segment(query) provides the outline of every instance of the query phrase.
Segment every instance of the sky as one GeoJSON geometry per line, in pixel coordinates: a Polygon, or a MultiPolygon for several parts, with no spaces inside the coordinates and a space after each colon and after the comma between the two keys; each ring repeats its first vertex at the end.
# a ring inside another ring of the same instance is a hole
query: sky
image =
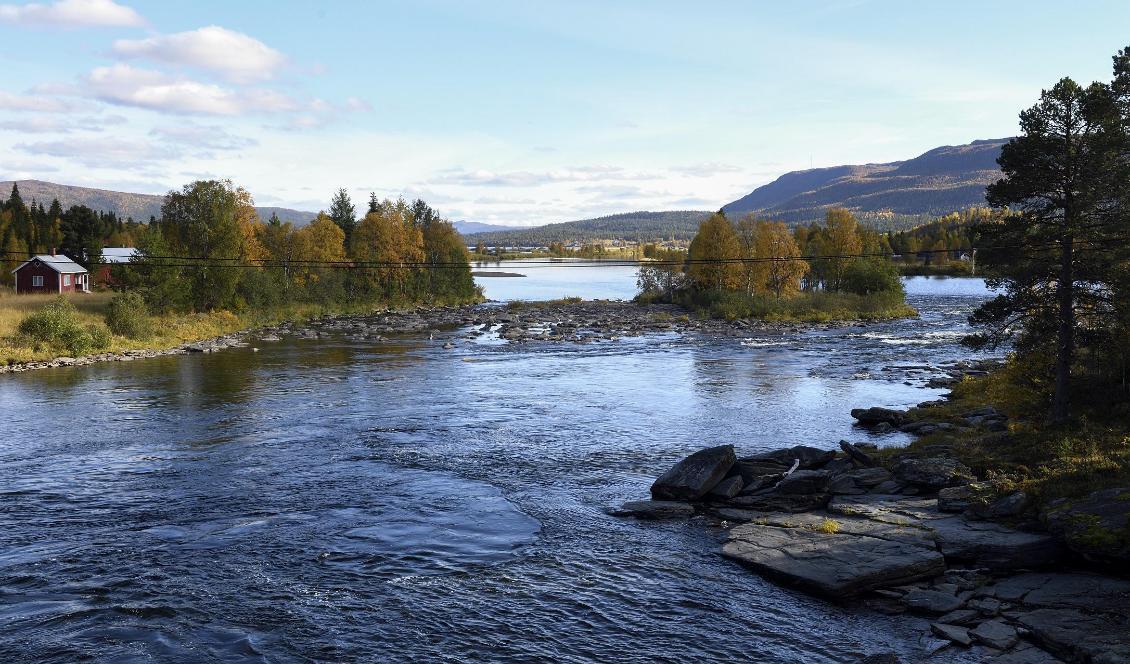
{"type": "Polygon", "coordinates": [[[1016,134],[1018,113],[1064,75],[1082,82],[1110,79],[1111,55],[1130,44],[1130,2],[1002,0],[992,2],[873,0],[714,1],[540,0],[357,2],[68,0],[13,3],[0,0],[0,180],[31,179],[157,195],[197,179],[227,178],[250,191],[259,205],[325,210],[334,191],[344,186],[361,209],[369,196],[423,198],[451,219],[513,225],[534,225],[636,210],[716,209],[793,169],[907,159],[932,148],[1016,134]]]}

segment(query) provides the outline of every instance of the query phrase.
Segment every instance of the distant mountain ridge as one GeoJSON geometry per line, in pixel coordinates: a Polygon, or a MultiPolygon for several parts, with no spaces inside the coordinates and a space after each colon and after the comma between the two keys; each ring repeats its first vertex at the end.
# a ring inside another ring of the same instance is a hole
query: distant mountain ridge
{"type": "MultiPolygon", "coordinates": [[[[131,217],[136,221],[147,222],[150,217],[159,217],[164,196],[123,192],[59,184],[37,180],[19,180],[14,182],[19,188],[22,199],[29,204],[33,200],[48,207],[53,199],[58,199],[64,209],[77,205],[84,205],[92,209],[104,212],[113,212],[123,218],[131,217]]],[[[264,221],[270,218],[272,213],[277,213],[280,219],[302,225],[314,219],[317,213],[270,206],[256,206],[256,210],[264,221]]],[[[14,181],[2,181],[0,185],[0,198],[7,199],[14,181]]]]}
{"type": "Polygon", "coordinates": [[[528,226],[512,226],[459,220],[453,222],[453,225],[458,232],[463,235],[478,233],[501,231],[519,231],[530,227],[528,226]]]}
{"type": "Polygon", "coordinates": [[[699,224],[711,213],[704,211],[638,211],[575,221],[557,223],[534,227],[464,235],[471,244],[481,241],[490,246],[545,246],[553,242],[590,242],[598,240],[650,241],[667,239],[680,240],[689,240],[696,234],[699,224]]]}
{"type": "Polygon", "coordinates": [[[844,207],[860,213],[886,213],[898,215],[940,215],[966,208],[986,205],[985,187],[1002,176],[996,161],[1001,148],[1009,139],[975,140],[964,145],[938,147],[912,159],[881,164],[847,165],[790,172],[721,208],[728,214],[739,216],[749,213],[790,222],[819,220],[829,207],[844,207]]]}

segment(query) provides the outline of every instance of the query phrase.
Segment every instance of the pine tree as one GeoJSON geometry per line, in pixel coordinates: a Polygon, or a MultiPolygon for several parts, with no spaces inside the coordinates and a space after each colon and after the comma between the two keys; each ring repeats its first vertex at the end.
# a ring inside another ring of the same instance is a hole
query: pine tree
{"type": "Polygon", "coordinates": [[[344,233],[346,249],[351,245],[351,238],[357,223],[355,208],[346,189],[340,188],[332,198],[329,217],[344,233]]]}
{"type": "Polygon", "coordinates": [[[1020,114],[1021,135],[1004,146],[998,161],[1005,176],[987,188],[987,198],[994,207],[1008,207],[1021,213],[978,227],[979,246],[978,262],[996,274],[988,283],[1004,292],[977,309],[970,320],[982,330],[969,340],[974,346],[995,345],[1016,336],[1016,351],[1032,355],[1047,353],[1054,358],[1054,379],[1050,415],[1053,422],[1061,423],[1069,419],[1072,364],[1075,356],[1081,313],[1106,310],[1105,283],[1108,260],[1092,248],[1102,248],[1111,241],[1113,228],[1107,214],[1112,192],[1126,188],[1113,178],[1119,170],[1111,165],[1119,150],[1109,144],[1107,129],[1115,124],[1108,88],[1097,83],[1086,89],[1066,77],[1040,96],[1038,103],[1020,114]]]}

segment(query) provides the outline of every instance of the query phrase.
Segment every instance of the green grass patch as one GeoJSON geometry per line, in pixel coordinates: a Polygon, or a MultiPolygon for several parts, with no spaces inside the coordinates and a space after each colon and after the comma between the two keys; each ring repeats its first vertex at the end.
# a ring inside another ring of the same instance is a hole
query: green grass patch
{"type": "Polygon", "coordinates": [[[902,292],[892,291],[861,295],[850,293],[804,292],[780,299],[768,294],[753,294],[729,291],[700,291],[683,294],[677,303],[688,309],[710,317],[728,320],[757,319],[770,321],[829,322],[844,320],[884,320],[917,316],[917,311],[907,305],[902,292]]]}

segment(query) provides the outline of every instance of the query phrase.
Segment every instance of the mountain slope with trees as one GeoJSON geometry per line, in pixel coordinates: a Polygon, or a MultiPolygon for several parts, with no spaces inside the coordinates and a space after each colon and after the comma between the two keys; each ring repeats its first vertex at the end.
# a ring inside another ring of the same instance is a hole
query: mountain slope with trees
{"type": "MultiPolygon", "coordinates": [[[[37,180],[0,181],[0,192],[9,192],[16,183],[25,201],[35,201],[46,206],[56,199],[64,209],[74,206],[84,206],[96,211],[111,213],[124,220],[131,218],[138,222],[146,222],[152,217],[159,217],[165,196],[124,192],[60,184],[37,180]]],[[[316,217],[316,213],[280,207],[256,206],[256,210],[262,219],[269,219],[274,214],[282,220],[298,224],[308,223],[316,217]]]]}
{"type": "Polygon", "coordinates": [[[481,242],[489,246],[547,246],[552,243],[589,242],[596,240],[652,241],[659,240],[690,240],[697,233],[699,224],[711,214],[705,211],[664,211],[658,212],[640,211],[575,221],[558,223],[535,227],[485,233],[469,233],[464,236],[472,243],[481,242]]]}

